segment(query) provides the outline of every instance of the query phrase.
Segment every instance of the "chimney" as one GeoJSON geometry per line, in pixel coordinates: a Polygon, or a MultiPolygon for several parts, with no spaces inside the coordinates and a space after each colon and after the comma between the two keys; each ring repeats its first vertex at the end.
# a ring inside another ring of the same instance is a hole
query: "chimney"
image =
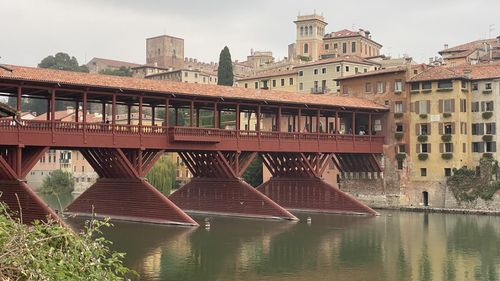
{"type": "Polygon", "coordinates": [[[444,44],[444,50],[448,49],[449,45],[448,44],[444,44]]]}

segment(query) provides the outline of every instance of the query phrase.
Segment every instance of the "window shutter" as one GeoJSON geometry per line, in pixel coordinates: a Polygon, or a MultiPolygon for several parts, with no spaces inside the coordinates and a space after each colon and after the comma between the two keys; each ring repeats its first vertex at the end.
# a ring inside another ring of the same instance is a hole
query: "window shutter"
{"type": "Polygon", "coordinates": [[[484,123],[479,123],[479,135],[483,135],[485,130],[484,129],[485,125],[484,127],[484,123]]]}
{"type": "Polygon", "coordinates": [[[484,152],[484,146],[485,148],[484,142],[480,142],[479,145],[479,152],[482,152],[480,153],[484,152]]]}
{"type": "Polygon", "coordinates": [[[443,153],[444,151],[444,143],[440,143],[439,145],[439,149],[440,153],[443,153]]]}
{"type": "Polygon", "coordinates": [[[491,123],[491,131],[493,132],[491,132],[494,136],[496,133],[496,123],[491,123]]]}
{"type": "Polygon", "coordinates": [[[430,100],[425,101],[427,102],[427,110],[426,114],[430,114],[431,112],[431,106],[430,108],[431,104],[430,100]]]}
{"type": "Polygon", "coordinates": [[[421,145],[420,144],[416,144],[416,151],[417,153],[421,153],[421,145]]]}
{"type": "Polygon", "coordinates": [[[398,149],[398,145],[396,145],[394,146],[395,150],[395,153],[398,154],[399,153],[398,149]]]}
{"type": "Polygon", "coordinates": [[[428,135],[431,135],[431,130],[432,126],[431,123],[427,123],[428,131],[428,135]]]}
{"type": "Polygon", "coordinates": [[[485,102],[481,102],[481,111],[484,112],[485,111],[485,107],[486,103],[485,102]]]}
{"type": "Polygon", "coordinates": [[[454,144],[452,143],[450,143],[450,150],[451,148],[450,152],[453,153],[454,151],[454,144]]]}
{"type": "Polygon", "coordinates": [[[432,145],[430,143],[426,145],[428,146],[427,147],[428,153],[431,153],[431,149],[432,145]]]}
{"type": "Polygon", "coordinates": [[[415,103],[410,103],[410,112],[415,112],[415,103]]]}
{"type": "Polygon", "coordinates": [[[420,135],[420,124],[415,124],[415,132],[416,136],[420,135]]]}
{"type": "Polygon", "coordinates": [[[443,111],[443,100],[440,99],[439,102],[439,106],[438,110],[440,110],[437,112],[442,113],[443,111]]]}
{"type": "Polygon", "coordinates": [[[415,112],[416,114],[420,114],[420,101],[416,101],[415,104],[415,112]]]}
{"type": "Polygon", "coordinates": [[[438,123],[439,135],[443,135],[443,123],[438,123]]]}
{"type": "Polygon", "coordinates": [[[455,110],[455,105],[456,101],[457,100],[453,99],[451,101],[451,112],[453,112],[454,114],[455,110]]]}
{"type": "Polygon", "coordinates": [[[491,153],[492,152],[496,152],[496,142],[493,142],[492,149],[491,153]]]}
{"type": "Polygon", "coordinates": [[[454,121],[452,124],[451,122],[451,133],[454,134],[455,134],[455,130],[456,124],[454,121]]]}
{"type": "Polygon", "coordinates": [[[400,104],[402,104],[402,112],[406,112],[406,103],[404,101],[400,104]]]}

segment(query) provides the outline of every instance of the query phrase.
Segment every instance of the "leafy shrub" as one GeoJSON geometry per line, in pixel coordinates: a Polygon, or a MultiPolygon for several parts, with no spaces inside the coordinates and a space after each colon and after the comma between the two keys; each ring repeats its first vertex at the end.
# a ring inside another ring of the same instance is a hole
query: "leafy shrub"
{"type": "Polygon", "coordinates": [[[421,114],[418,116],[422,119],[425,119],[429,116],[426,114],[421,114]]]}
{"type": "Polygon", "coordinates": [[[484,119],[489,119],[493,116],[493,112],[487,111],[488,112],[484,112],[483,111],[482,116],[484,119]]]}
{"type": "Polygon", "coordinates": [[[51,172],[48,176],[45,177],[40,188],[40,192],[44,194],[49,194],[58,195],[70,193],[74,190],[74,181],[73,177],[71,173],[60,170],[56,170],[51,172]]]}
{"type": "Polygon", "coordinates": [[[443,117],[446,118],[448,118],[452,116],[452,114],[450,113],[445,112],[447,113],[443,113],[443,117]]]}
{"type": "Polygon", "coordinates": [[[426,135],[419,135],[417,138],[418,141],[422,143],[424,143],[428,141],[428,136],[426,135]]]}
{"type": "Polygon", "coordinates": [[[400,153],[396,154],[396,160],[402,161],[403,160],[406,158],[406,154],[404,153],[400,153]]]}
{"type": "Polygon", "coordinates": [[[50,221],[46,223],[36,222],[32,225],[28,226],[13,218],[11,213],[7,209],[5,205],[0,204],[0,280],[134,280],[138,278],[137,274],[124,266],[122,262],[124,254],[113,252],[108,247],[110,243],[101,236],[100,228],[111,226],[107,220],[101,221],[92,220],[87,222],[85,228],[80,234],[76,234],[70,229],[50,221]]]}
{"type": "Polygon", "coordinates": [[[403,139],[404,135],[404,133],[402,132],[396,132],[394,136],[396,140],[400,141],[401,140],[403,139]]]}
{"type": "Polygon", "coordinates": [[[482,138],[483,141],[488,142],[492,141],[493,140],[493,136],[491,135],[483,135],[482,138]]]}
{"type": "Polygon", "coordinates": [[[453,137],[449,134],[445,134],[441,136],[442,141],[445,142],[450,142],[452,138],[453,137]]]}
{"type": "Polygon", "coordinates": [[[394,118],[398,119],[403,117],[403,113],[401,112],[396,112],[398,113],[394,113],[394,118]]]}
{"type": "Polygon", "coordinates": [[[451,153],[442,153],[441,156],[441,158],[445,160],[449,160],[453,158],[453,154],[451,153]]]}
{"type": "Polygon", "coordinates": [[[428,159],[428,154],[426,153],[422,153],[418,154],[418,159],[422,161],[424,161],[428,159]]]}

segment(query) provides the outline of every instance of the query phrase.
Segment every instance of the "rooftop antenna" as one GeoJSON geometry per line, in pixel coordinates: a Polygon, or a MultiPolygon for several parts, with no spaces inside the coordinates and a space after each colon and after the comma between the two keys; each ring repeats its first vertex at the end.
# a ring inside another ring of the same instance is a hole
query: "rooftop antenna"
{"type": "Polygon", "coordinates": [[[495,29],[495,24],[490,24],[488,30],[489,30],[488,39],[492,37],[491,36],[492,31],[496,30],[495,29]]]}

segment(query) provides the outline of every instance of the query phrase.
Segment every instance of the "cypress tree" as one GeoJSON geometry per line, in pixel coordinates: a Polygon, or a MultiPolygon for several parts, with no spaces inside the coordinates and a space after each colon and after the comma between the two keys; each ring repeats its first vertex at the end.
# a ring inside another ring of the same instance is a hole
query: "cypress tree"
{"type": "Polygon", "coordinates": [[[232,63],[231,55],[229,50],[227,46],[226,45],[222,51],[221,51],[219,59],[218,72],[218,85],[222,85],[233,86],[234,78],[232,63]]]}

